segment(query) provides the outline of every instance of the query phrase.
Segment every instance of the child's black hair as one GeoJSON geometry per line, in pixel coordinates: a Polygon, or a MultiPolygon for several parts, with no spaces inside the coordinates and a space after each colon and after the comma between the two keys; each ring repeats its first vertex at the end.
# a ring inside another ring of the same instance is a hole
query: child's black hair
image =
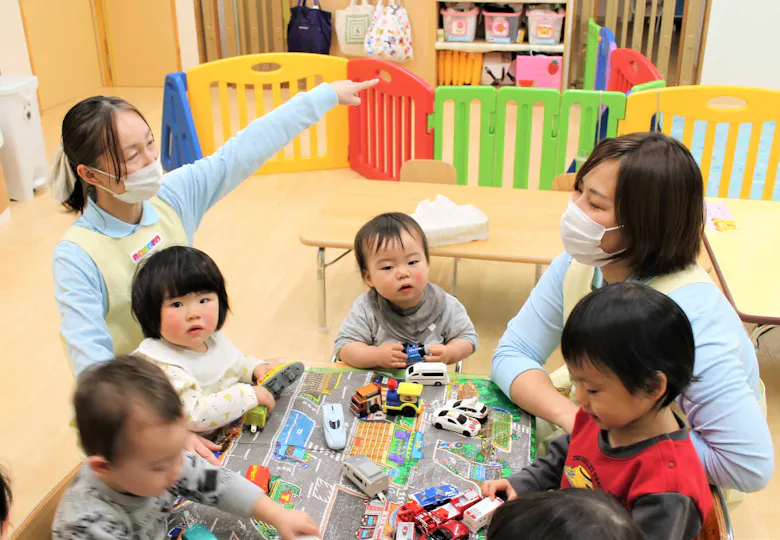
{"type": "Polygon", "coordinates": [[[500,506],[494,514],[486,536],[487,540],[514,540],[518,538],[525,540],[644,540],[645,536],[624,509],[605,493],[588,489],[576,489],[572,488],[521,494],[515,499],[500,506]]]}
{"type": "Polygon", "coordinates": [[[7,522],[9,518],[11,505],[13,500],[10,484],[8,477],[4,470],[0,468],[0,527],[7,522]]]}
{"type": "Polygon", "coordinates": [[[631,395],[654,392],[660,382],[659,372],[666,376],[666,391],[656,402],[657,410],[670,405],[694,379],[695,344],[690,323],[685,313],[672,299],[648,286],[636,283],[619,283],[606,286],[589,294],[575,306],[564,328],[561,343],[562,353],[567,364],[577,367],[587,362],[603,372],[614,374],[631,395]]]}
{"type": "Polygon", "coordinates": [[[195,248],[182,246],[173,246],[164,249],[150,257],[140,265],[135,274],[132,286],[132,311],[146,338],[160,339],[161,309],[166,298],[180,297],[193,293],[215,293],[219,300],[219,313],[217,330],[222,328],[229,308],[228,297],[223,276],[216,264],[207,254],[195,248]]]}
{"type": "Polygon", "coordinates": [[[368,272],[367,263],[367,253],[370,249],[375,252],[394,242],[398,242],[403,247],[401,236],[404,231],[421,242],[426,261],[430,262],[428,242],[424,232],[418,223],[409,215],[397,212],[378,215],[362,226],[355,237],[354,246],[355,254],[361,275],[365,277],[368,272]]]}
{"type": "Polygon", "coordinates": [[[183,411],[178,395],[165,374],[159,366],[142,358],[130,355],[117,357],[110,361],[93,365],[79,376],[74,397],[75,418],[81,444],[88,456],[102,456],[115,465],[130,449],[132,439],[127,430],[130,418],[139,408],[150,412],[162,422],[168,424],[183,418],[183,411]]]}

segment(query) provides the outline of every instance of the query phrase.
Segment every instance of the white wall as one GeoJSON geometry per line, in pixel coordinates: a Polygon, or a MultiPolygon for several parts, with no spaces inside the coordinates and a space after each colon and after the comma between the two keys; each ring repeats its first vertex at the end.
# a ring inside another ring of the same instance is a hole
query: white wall
{"type": "Polygon", "coordinates": [[[18,0],[0,0],[0,72],[4,75],[31,75],[32,72],[18,0]]]}
{"type": "Polygon", "coordinates": [[[194,4],[193,0],[176,0],[176,14],[179,38],[179,42],[182,64],[182,70],[185,71],[200,64],[199,56],[194,4]]]}
{"type": "Polygon", "coordinates": [[[777,55],[780,48],[780,0],[712,0],[712,4],[702,69],[701,85],[733,85],[759,87],[780,90],[780,66],[777,60],[777,55]]]}

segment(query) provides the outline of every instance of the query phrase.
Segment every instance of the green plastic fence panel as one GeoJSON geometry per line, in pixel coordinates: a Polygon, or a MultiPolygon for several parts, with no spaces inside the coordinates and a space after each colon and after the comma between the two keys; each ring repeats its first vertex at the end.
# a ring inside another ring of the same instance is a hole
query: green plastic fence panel
{"type": "Polygon", "coordinates": [[[457,184],[468,185],[471,110],[471,103],[476,100],[481,104],[480,112],[478,182],[479,186],[493,186],[494,142],[493,123],[496,107],[496,90],[492,87],[464,87],[442,86],[435,90],[435,108],[433,121],[434,133],[434,159],[441,160],[443,156],[443,142],[444,106],[447,101],[454,101],[453,164],[457,172],[457,184]]]}
{"type": "Polygon", "coordinates": [[[606,137],[616,137],[618,122],[625,117],[626,103],[626,96],[620,92],[608,92],[577,90],[568,90],[563,93],[561,101],[560,116],[560,126],[558,136],[558,145],[556,175],[565,173],[567,169],[566,155],[569,126],[569,117],[572,105],[579,104],[581,108],[579,140],[576,161],[579,169],[579,162],[588,157],[593,150],[597,134],[601,131],[602,107],[607,107],[609,111],[606,129],[606,137]]]}
{"type": "Polygon", "coordinates": [[[517,116],[515,133],[513,188],[528,189],[534,107],[538,102],[544,106],[544,115],[542,132],[542,146],[539,189],[550,190],[555,173],[555,159],[557,148],[557,140],[554,123],[560,108],[560,93],[557,89],[505,87],[499,90],[496,109],[494,176],[493,185],[500,188],[503,184],[503,171],[505,143],[507,132],[507,107],[509,102],[515,102],[517,106],[517,116]]]}
{"type": "Polygon", "coordinates": [[[658,80],[640,84],[632,87],[631,92],[639,92],[649,90],[665,88],[667,84],[665,80],[658,80]]]}
{"type": "Polygon", "coordinates": [[[596,23],[592,17],[588,22],[588,29],[584,73],[584,79],[583,86],[584,90],[594,90],[595,85],[598,52],[599,46],[599,38],[601,26],[596,23]]]}

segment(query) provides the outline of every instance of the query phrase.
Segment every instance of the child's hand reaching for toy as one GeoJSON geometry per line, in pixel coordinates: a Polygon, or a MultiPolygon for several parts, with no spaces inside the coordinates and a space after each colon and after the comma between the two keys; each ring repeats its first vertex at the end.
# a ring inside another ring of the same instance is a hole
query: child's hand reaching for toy
{"type": "Polygon", "coordinates": [[[270,363],[261,363],[256,366],[253,372],[253,376],[254,380],[260,383],[263,379],[266,373],[272,369],[275,365],[269,362],[270,363]]]}
{"type": "Polygon", "coordinates": [[[335,91],[340,105],[355,106],[362,104],[358,94],[362,91],[375,86],[379,81],[379,79],[374,79],[372,80],[358,83],[350,80],[336,81],[330,84],[335,91]]]}
{"type": "Polygon", "coordinates": [[[319,532],[318,527],[311,517],[306,513],[299,511],[290,510],[281,506],[268,497],[263,495],[255,502],[251,512],[251,517],[270,524],[276,528],[282,540],[295,540],[300,537],[309,535],[319,537],[319,532]]]}
{"type": "Polygon", "coordinates": [[[400,342],[383,344],[376,347],[376,362],[379,367],[391,369],[400,368],[405,368],[407,356],[404,351],[404,347],[400,342]]]}
{"type": "Polygon", "coordinates": [[[507,500],[510,501],[517,498],[517,493],[507,479],[501,479],[499,480],[489,480],[482,483],[481,488],[482,496],[492,499],[496,497],[497,492],[506,492],[507,500]]]}
{"type": "Polygon", "coordinates": [[[275,400],[273,396],[265,387],[259,386],[254,386],[253,389],[255,392],[259,407],[260,406],[266,406],[269,413],[272,411],[275,405],[275,400]]]}

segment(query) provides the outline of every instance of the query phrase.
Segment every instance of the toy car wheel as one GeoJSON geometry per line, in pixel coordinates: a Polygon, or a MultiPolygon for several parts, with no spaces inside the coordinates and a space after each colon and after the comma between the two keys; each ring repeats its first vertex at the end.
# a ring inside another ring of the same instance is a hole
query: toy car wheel
{"type": "Polygon", "coordinates": [[[441,424],[439,423],[435,423],[434,426],[438,429],[443,429],[441,424]]]}
{"type": "Polygon", "coordinates": [[[440,381],[436,381],[434,384],[434,386],[442,386],[442,383],[440,381]]]}
{"type": "Polygon", "coordinates": [[[407,407],[402,410],[402,415],[405,417],[414,417],[415,413],[414,409],[410,407],[407,407]]]}
{"type": "Polygon", "coordinates": [[[463,433],[464,436],[469,437],[471,436],[471,434],[468,430],[464,430],[463,433]]]}

